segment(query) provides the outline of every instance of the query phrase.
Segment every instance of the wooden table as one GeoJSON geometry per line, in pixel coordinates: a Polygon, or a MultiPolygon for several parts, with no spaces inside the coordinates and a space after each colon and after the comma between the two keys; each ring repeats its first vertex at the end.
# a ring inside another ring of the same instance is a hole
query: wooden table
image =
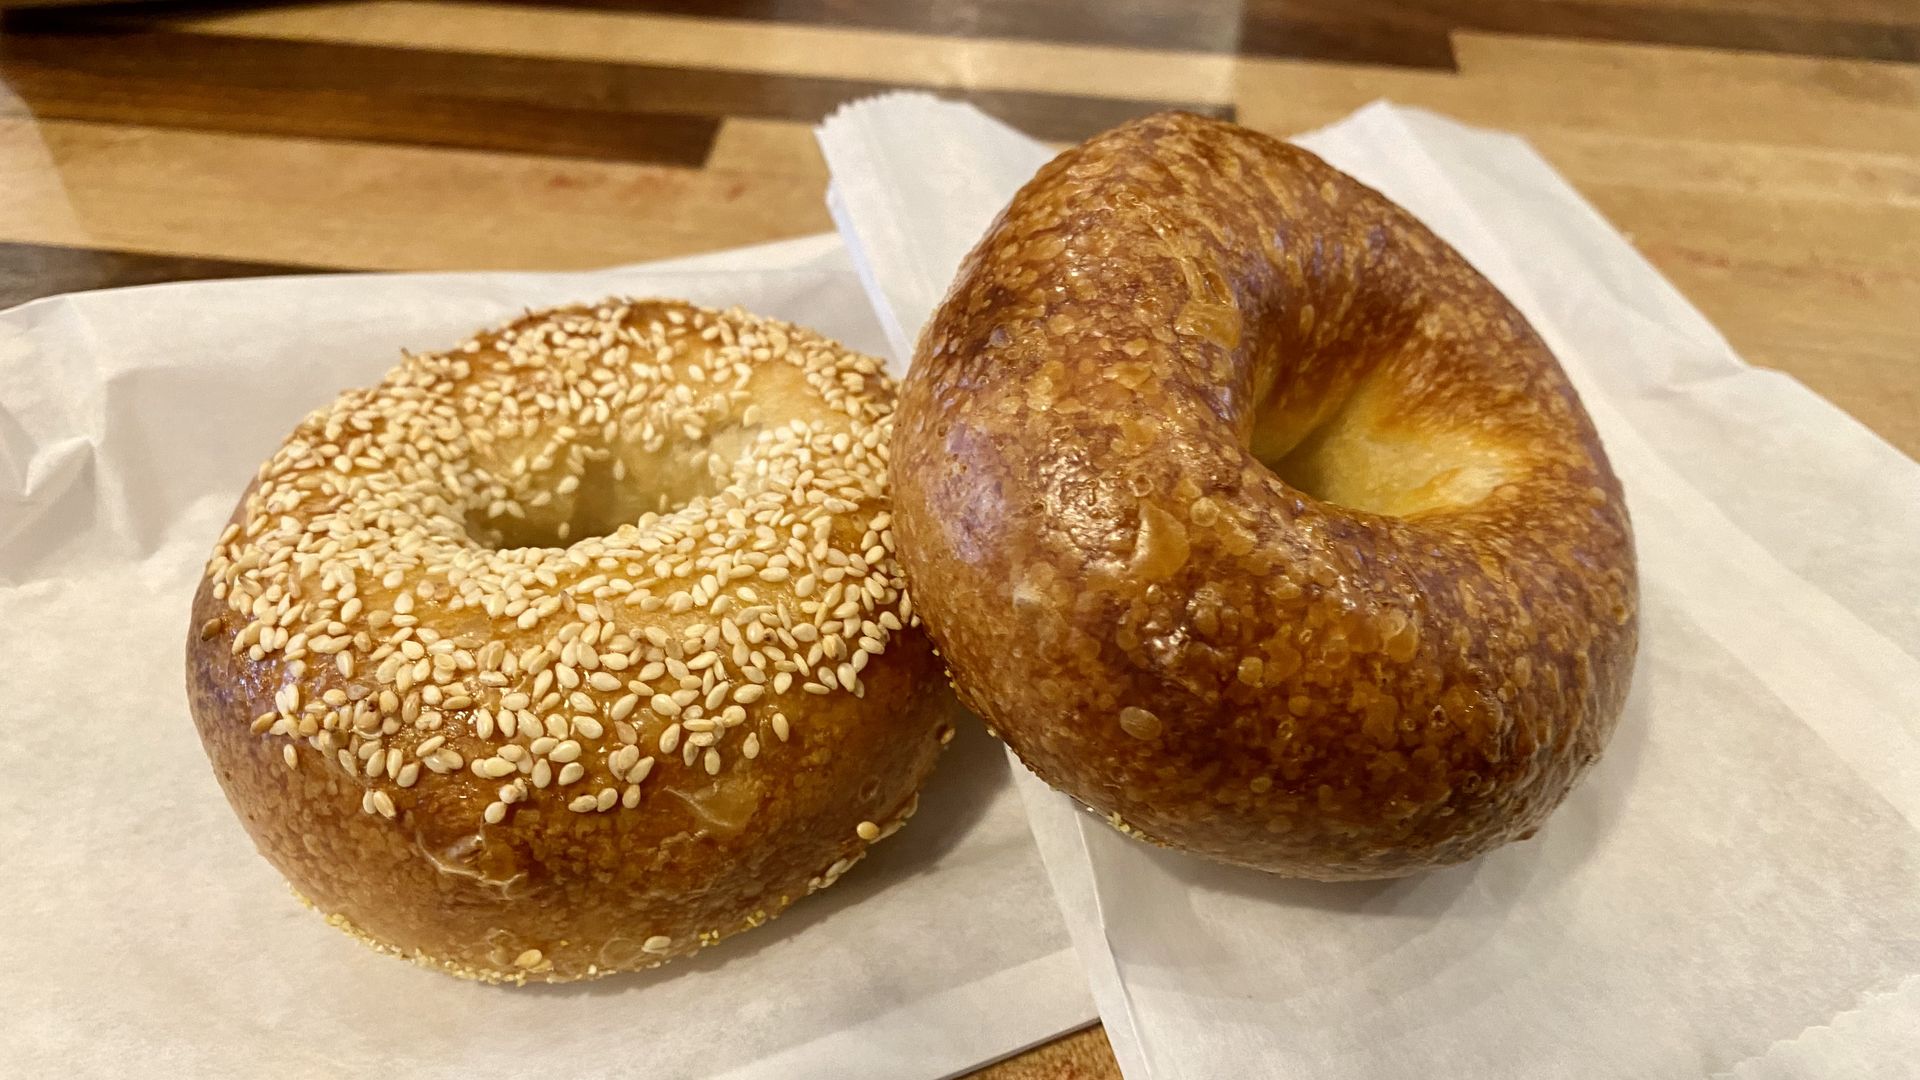
{"type": "MultiPolygon", "coordinates": [[[[890,86],[927,87],[964,98],[1046,139],[1072,141],[1139,112],[1177,104],[1283,135],[1328,122],[1379,96],[1525,134],[1756,363],[1790,372],[1910,454],[1920,453],[1920,6],[1909,0],[810,0],[550,0],[534,4],[354,0],[298,6],[167,5],[15,11],[0,28],[0,307],[55,292],[152,281],[322,269],[571,268],[641,260],[828,230],[812,124],[838,103],[890,86]]],[[[1001,1080],[1117,1077],[1104,1037],[1095,1028],[979,1074],[1001,1080]]]]}

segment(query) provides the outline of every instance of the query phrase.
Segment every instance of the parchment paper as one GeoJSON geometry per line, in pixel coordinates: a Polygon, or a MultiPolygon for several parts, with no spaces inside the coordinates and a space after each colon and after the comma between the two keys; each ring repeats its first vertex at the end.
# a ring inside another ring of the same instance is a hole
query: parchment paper
{"type": "Polygon", "coordinates": [[[163,286],[52,298],[0,313],[0,914],[0,1077],[600,1077],[931,1078],[967,1069],[1091,1020],[1092,1007],[999,751],[969,722],[930,783],[916,820],[837,884],[769,925],[654,973],[570,987],[509,989],[466,983],[370,952],[303,909],[251,846],[216,785],[185,709],[183,661],[188,603],[213,540],[246,479],[300,418],[344,388],[373,382],[407,349],[439,348],[530,307],[616,294],[677,296],[795,319],[868,351],[887,347],[835,236],[606,273],[337,276],[163,286]]]}
{"type": "MultiPolygon", "coordinates": [[[[1129,841],[1019,769],[1031,820],[1112,1040],[1129,1080],[1250,1077],[1381,1078],[1910,1077],[1920,1040],[1920,506],[1920,468],[1788,377],[1752,368],[1521,140],[1381,103],[1300,141],[1402,203],[1460,249],[1525,311],[1571,372],[1626,485],[1639,543],[1643,594],[1641,658],[1627,712],[1607,756],[1536,838],[1460,867],[1395,882],[1323,886],[1237,870],[1129,841]]],[[[918,97],[891,97],[842,109],[822,130],[839,223],[897,348],[917,334],[965,251],[1048,151],[971,109],[918,97]]]]}

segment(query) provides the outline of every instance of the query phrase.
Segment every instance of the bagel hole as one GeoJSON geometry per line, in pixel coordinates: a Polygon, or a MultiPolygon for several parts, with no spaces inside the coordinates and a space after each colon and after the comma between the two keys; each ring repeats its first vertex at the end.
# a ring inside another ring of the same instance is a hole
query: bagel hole
{"type": "MultiPolygon", "coordinates": [[[[674,446],[652,454],[634,449],[588,454],[575,489],[540,507],[522,507],[523,514],[489,514],[483,505],[468,513],[467,532],[480,545],[497,550],[524,548],[564,548],[585,539],[610,535],[649,513],[668,516],[703,498],[712,498],[727,486],[729,470],[716,477],[708,464],[716,456],[730,464],[748,436],[738,427],[723,430],[697,446],[674,446]]],[[[541,489],[557,491],[566,474],[557,471],[541,489]]]]}
{"type": "Polygon", "coordinates": [[[1261,416],[1256,423],[1249,450],[1287,486],[1322,503],[1392,518],[1461,508],[1478,503],[1513,474],[1512,463],[1507,450],[1472,432],[1407,421],[1363,384],[1324,416],[1290,423],[1277,416],[1261,416]]]}

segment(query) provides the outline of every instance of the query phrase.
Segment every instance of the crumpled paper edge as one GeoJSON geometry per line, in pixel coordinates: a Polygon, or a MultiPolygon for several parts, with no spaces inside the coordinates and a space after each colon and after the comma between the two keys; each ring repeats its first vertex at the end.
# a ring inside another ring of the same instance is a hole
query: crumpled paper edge
{"type": "Polygon", "coordinates": [[[1913,1034],[1920,1031],[1920,973],[1904,979],[1896,988],[1885,992],[1865,993],[1853,1008],[1838,1013],[1825,1024],[1810,1025],[1797,1035],[1774,1042],[1764,1051],[1712,1075],[1712,1080],[1798,1080],[1807,1075],[1805,1069],[1823,1067],[1802,1059],[1801,1051],[1833,1055],[1838,1051],[1826,1045],[1844,1037],[1858,1043],[1870,1039],[1866,1047],[1855,1046],[1854,1051],[1884,1049],[1886,1057],[1871,1062],[1861,1059],[1857,1063],[1873,1071],[1850,1074],[1847,1080],[1901,1080],[1911,1059],[1913,1034]]]}

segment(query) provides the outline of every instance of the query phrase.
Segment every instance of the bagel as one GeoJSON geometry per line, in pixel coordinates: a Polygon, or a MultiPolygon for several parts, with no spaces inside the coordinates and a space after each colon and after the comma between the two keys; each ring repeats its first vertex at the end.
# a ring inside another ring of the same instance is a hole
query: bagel
{"type": "Polygon", "coordinates": [[[1598,438],[1563,370],[1521,314],[1456,252],[1390,201],[1302,149],[1228,123],[1168,112],[1127,124],[1060,154],[1020,191],[973,251],[923,334],[901,392],[893,455],[896,533],[917,606],[961,696],[1038,776],[1139,838],[1279,874],[1331,880],[1390,877],[1465,860],[1534,831],[1600,754],[1623,706],[1636,646],[1637,579],[1627,508],[1598,438]]]}
{"type": "Polygon", "coordinates": [[[879,363],[787,323],[667,301],[615,301],[530,315],[446,352],[409,356],[380,383],[308,416],[257,474],[216,546],[194,602],[186,671],[193,716],[220,784],[261,853],[332,923],[380,948],[457,975],[491,981],[564,981],[653,966],[765,921],[841,874],[907,817],[949,731],[936,657],[913,622],[894,557],[885,484],[893,390],[879,363]]]}

